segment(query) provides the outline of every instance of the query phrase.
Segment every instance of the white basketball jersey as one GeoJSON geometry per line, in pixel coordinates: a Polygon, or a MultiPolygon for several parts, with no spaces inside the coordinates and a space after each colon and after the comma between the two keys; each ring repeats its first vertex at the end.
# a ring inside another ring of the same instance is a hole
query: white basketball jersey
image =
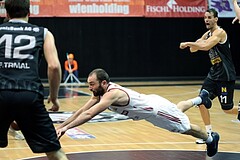
{"type": "Polygon", "coordinates": [[[134,120],[138,120],[145,119],[155,125],[173,132],[180,132],[182,133],[190,129],[190,123],[188,117],[177,108],[175,104],[172,103],[166,99],[160,96],[152,94],[151,95],[141,94],[137,92],[114,83],[110,83],[109,87],[108,87],[107,91],[109,91],[113,89],[118,89],[123,91],[128,95],[129,99],[128,104],[124,106],[109,106],[109,110],[125,115],[134,120]]]}

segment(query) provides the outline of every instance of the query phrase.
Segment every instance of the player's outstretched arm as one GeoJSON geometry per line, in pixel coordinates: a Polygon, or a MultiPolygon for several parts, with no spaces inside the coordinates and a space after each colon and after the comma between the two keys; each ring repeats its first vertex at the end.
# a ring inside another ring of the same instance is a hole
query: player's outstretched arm
{"type": "Polygon", "coordinates": [[[236,16],[233,20],[232,23],[234,23],[238,20],[239,22],[240,16],[240,10],[239,6],[237,2],[237,0],[232,0],[235,12],[236,12],[236,16]]]}

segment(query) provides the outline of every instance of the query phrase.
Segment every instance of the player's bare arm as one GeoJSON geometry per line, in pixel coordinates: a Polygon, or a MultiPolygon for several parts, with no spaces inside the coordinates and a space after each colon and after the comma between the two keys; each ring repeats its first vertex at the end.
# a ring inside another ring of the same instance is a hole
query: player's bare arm
{"type": "Polygon", "coordinates": [[[76,119],[79,115],[85,111],[86,111],[93,106],[99,101],[99,98],[97,97],[92,96],[85,104],[83,104],[85,105],[80,108],[71,116],[65,121],[60,125],[57,127],[55,128],[58,130],[64,127],[76,119]]]}
{"type": "MultiPolygon", "coordinates": [[[[205,42],[207,38],[207,34],[208,36],[209,31],[208,31],[204,33],[200,39],[196,40],[195,44],[196,43],[205,43],[205,42]]],[[[193,46],[191,47],[189,47],[191,53],[198,51],[199,49],[193,46]]]]}
{"type": "Polygon", "coordinates": [[[237,2],[237,0],[232,0],[234,8],[236,15],[237,16],[233,19],[232,23],[234,23],[238,20],[239,22],[240,16],[240,10],[239,6],[237,2]]]}
{"type": "Polygon", "coordinates": [[[207,44],[205,45],[208,50],[215,46],[216,44],[224,42],[227,38],[227,34],[226,33],[223,29],[218,29],[214,31],[212,36],[207,39],[205,43],[207,44]]]}
{"type": "MultiPolygon", "coordinates": [[[[196,50],[208,51],[209,50],[217,44],[217,43],[222,42],[226,39],[226,34],[224,30],[222,29],[218,29],[214,31],[212,36],[211,36],[207,39],[206,40],[202,39],[201,41],[195,42],[184,42],[184,46],[185,48],[187,47],[194,48],[196,50]]],[[[180,43],[180,47],[181,49],[181,45],[180,43]]]]}
{"type": "MultiPolygon", "coordinates": [[[[195,46],[190,47],[188,45],[189,42],[183,42],[181,43],[180,44],[180,49],[184,49],[188,47],[189,47],[189,50],[190,48],[190,52],[194,52],[198,51],[198,48],[194,47],[195,46]]],[[[202,35],[203,36],[194,42],[197,43],[203,43],[201,42],[206,40],[207,33],[209,32],[206,32],[206,33],[202,35]]]]}
{"type": "Polygon", "coordinates": [[[46,37],[44,43],[44,55],[46,60],[48,64],[48,72],[50,87],[50,96],[52,99],[56,99],[58,95],[58,91],[61,79],[61,67],[58,58],[58,54],[55,45],[55,41],[53,35],[48,31],[46,35],[46,37]]]}
{"type": "Polygon", "coordinates": [[[75,121],[67,126],[67,129],[69,129],[80,125],[83,124],[91,119],[98,114],[107,109],[107,108],[118,100],[118,91],[109,91],[104,94],[99,102],[87,110],[81,113],[75,121]]]}
{"type": "MultiPolygon", "coordinates": [[[[191,47],[189,47],[189,49],[191,53],[199,51],[197,50],[199,49],[193,46],[191,47]]],[[[199,39],[194,43],[204,43],[205,39],[201,38],[199,39]]]]}
{"type": "Polygon", "coordinates": [[[60,62],[59,62],[57,50],[55,45],[55,41],[53,36],[51,32],[47,31],[45,39],[43,49],[44,47],[44,55],[48,65],[48,70],[47,70],[49,85],[49,94],[48,103],[51,101],[53,104],[52,108],[49,110],[56,111],[59,109],[59,102],[57,98],[58,97],[58,93],[59,87],[61,80],[61,69],[60,62]]]}
{"type": "Polygon", "coordinates": [[[78,116],[69,123],[62,128],[57,130],[58,137],[60,138],[67,130],[83,124],[90,120],[95,116],[101,112],[105,110],[111,105],[116,102],[119,98],[119,94],[120,94],[119,90],[114,90],[109,92],[108,92],[103,95],[100,101],[91,107],[87,110],[78,115],[78,116]]]}

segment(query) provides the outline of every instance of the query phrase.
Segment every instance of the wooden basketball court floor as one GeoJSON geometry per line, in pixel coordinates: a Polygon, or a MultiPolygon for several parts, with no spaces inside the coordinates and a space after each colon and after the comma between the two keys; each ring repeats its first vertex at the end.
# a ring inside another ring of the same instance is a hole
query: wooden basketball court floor
{"type": "MultiPolygon", "coordinates": [[[[71,160],[85,159],[92,160],[177,160],[201,160],[205,159],[222,160],[236,160],[240,159],[240,123],[231,122],[236,119],[236,115],[226,115],[221,109],[218,103],[217,98],[213,102],[213,106],[210,110],[213,130],[218,132],[221,136],[219,146],[219,152],[212,158],[207,157],[205,151],[206,147],[205,144],[195,144],[196,139],[190,136],[174,133],[158,128],[143,120],[139,121],[126,120],[110,122],[105,122],[87,123],[79,127],[78,128],[94,136],[96,138],[86,139],[73,139],[66,135],[63,136],[60,140],[63,149],[71,160]]],[[[184,100],[195,97],[199,91],[201,82],[133,82],[123,83],[122,81],[121,85],[126,86],[139,92],[147,94],[157,94],[166,98],[175,103],[184,100]]],[[[33,154],[24,140],[15,140],[13,137],[9,136],[9,144],[7,148],[0,148],[0,160],[14,160],[18,159],[39,160],[46,160],[45,154],[33,154]]],[[[89,93],[87,86],[70,86],[67,92],[61,91],[61,98],[60,100],[61,106],[60,110],[69,112],[77,110],[82,105],[89,99],[89,93]]],[[[189,116],[191,123],[197,124],[204,128],[198,108],[194,107],[185,113],[189,116]]],[[[240,99],[240,90],[235,90],[234,101],[236,105],[240,99]]],[[[46,107],[50,109],[50,104],[46,103],[46,107]]]]}

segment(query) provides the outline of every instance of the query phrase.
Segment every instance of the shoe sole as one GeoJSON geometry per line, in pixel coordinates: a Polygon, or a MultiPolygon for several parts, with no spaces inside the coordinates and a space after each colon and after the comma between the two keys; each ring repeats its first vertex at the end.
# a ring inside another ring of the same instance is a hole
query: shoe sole
{"type": "Polygon", "coordinates": [[[202,139],[198,139],[194,142],[197,144],[205,144],[205,141],[201,140],[202,139]]]}

